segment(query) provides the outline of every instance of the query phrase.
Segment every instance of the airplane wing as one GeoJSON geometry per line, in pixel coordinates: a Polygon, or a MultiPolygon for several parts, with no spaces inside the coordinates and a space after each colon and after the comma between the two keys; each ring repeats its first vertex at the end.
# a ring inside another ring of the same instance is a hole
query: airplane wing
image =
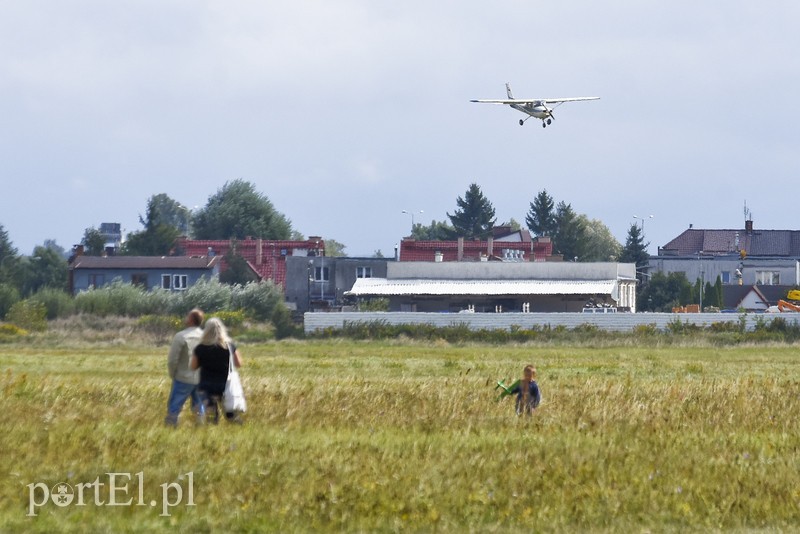
{"type": "Polygon", "coordinates": [[[596,100],[600,98],[592,96],[593,97],[581,97],[559,98],[522,99],[474,99],[469,102],[479,103],[509,104],[518,104],[541,103],[551,104],[577,101],[596,100]]]}

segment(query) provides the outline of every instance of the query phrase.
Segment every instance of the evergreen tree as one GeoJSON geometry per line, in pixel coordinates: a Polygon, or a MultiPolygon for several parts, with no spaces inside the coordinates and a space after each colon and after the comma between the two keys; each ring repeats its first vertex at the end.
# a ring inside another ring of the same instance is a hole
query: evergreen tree
{"type": "Polygon", "coordinates": [[[495,223],[495,210],[489,200],[485,197],[477,184],[472,183],[466,192],[464,198],[458,197],[457,202],[458,208],[453,215],[447,214],[457,235],[469,239],[478,238],[482,239],[488,237],[495,223]]]}
{"type": "Polygon", "coordinates": [[[715,305],[720,309],[724,308],[723,290],[721,277],[718,275],[714,285],[714,290],[715,296],[717,301],[715,305]]]}
{"type": "Polygon", "coordinates": [[[16,283],[14,273],[16,272],[17,256],[17,251],[10,240],[9,235],[1,223],[0,225],[0,283],[16,283]]]}
{"type": "Polygon", "coordinates": [[[562,201],[557,205],[555,218],[556,222],[556,231],[553,237],[553,250],[562,255],[566,261],[581,261],[586,250],[586,229],[583,221],[579,218],[570,205],[562,201]]]}
{"type": "Polygon", "coordinates": [[[619,260],[622,263],[634,263],[636,266],[637,279],[641,283],[649,265],[649,255],[646,250],[650,243],[643,243],[643,236],[638,225],[632,224],[628,231],[625,244],[622,249],[619,260]]]}
{"type": "Polygon", "coordinates": [[[557,230],[557,226],[554,200],[547,192],[546,190],[542,190],[530,204],[530,208],[526,216],[525,221],[526,225],[531,233],[535,236],[548,236],[553,237],[557,230]]]}

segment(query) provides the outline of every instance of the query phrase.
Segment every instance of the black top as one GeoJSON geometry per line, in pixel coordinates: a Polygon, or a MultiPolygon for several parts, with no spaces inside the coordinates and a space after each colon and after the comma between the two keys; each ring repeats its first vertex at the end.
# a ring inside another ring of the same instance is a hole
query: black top
{"type": "MultiPolygon", "coordinates": [[[[224,390],[225,384],[227,380],[230,355],[228,349],[222,347],[218,345],[208,345],[198,344],[194,351],[197,358],[200,370],[200,380],[199,385],[200,389],[211,390],[224,390]]],[[[229,341],[230,351],[235,352],[236,346],[229,341]]]]}

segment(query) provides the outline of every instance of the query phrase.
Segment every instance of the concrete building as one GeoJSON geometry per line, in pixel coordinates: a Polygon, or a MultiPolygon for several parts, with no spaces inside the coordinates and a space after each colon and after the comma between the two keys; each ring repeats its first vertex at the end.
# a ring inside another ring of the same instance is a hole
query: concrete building
{"type": "Polygon", "coordinates": [[[79,292],[108,285],[117,280],[150,290],[183,291],[194,285],[200,278],[212,279],[219,275],[219,257],[188,257],[170,256],[162,257],[140,256],[90,256],[75,254],[71,259],[68,269],[69,289],[73,295],[79,292]]]}
{"type": "Polygon", "coordinates": [[[485,240],[467,240],[463,238],[447,241],[420,241],[410,238],[405,238],[401,241],[398,259],[402,262],[417,261],[439,261],[443,262],[464,261],[507,261],[526,262],[560,260],[560,256],[553,258],[552,253],[552,244],[550,238],[546,237],[532,238],[527,230],[512,231],[510,227],[497,227],[493,229],[493,235],[485,240]]]}
{"type": "MultiPolygon", "coordinates": [[[[387,276],[387,258],[361,258],[314,256],[309,257],[289,256],[286,260],[286,279],[285,292],[286,302],[289,307],[302,312],[314,310],[322,311],[340,309],[344,302],[343,297],[345,292],[351,289],[358,279],[367,279],[387,276]]],[[[388,263],[395,263],[392,259],[388,263]]]]}
{"type": "Polygon", "coordinates": [[[708,230],[689,228],[658,250],[658,255],[649,257],[648,273],[661,272],[665,274],[680,272],[685,274],[690,283],[699,280],[714,283],[719,276],[723,285],[800,285],[800,231],[790,230],[755,230],[752,220],[747,220],[744,229],[708,230]]]}
{"type": "Polygon", "coordinates": [[[636,292],[635,264],[610,263],[520,262],[485,262],[404,262],[388,263],[386,277],[361,278],[343,295],[361,299],[378,297],[389,298],[389,311],[422,312],[579,312],[590,306],[603,310],[610,308],[635,312],[636,292]]]}

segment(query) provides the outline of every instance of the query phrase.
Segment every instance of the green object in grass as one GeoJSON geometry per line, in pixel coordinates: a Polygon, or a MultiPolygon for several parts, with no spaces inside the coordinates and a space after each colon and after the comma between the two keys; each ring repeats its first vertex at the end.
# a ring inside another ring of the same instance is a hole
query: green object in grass
{"type": "Polygon", "coordinates": [[[501,400],[504,397],[512,394],[512,390],[514,390],[519,384],[520,380],[515,381],[512,385],[508,386],[504,384],[503,380],[498,380],[496,387],[495,385],[495,390],[501,388],[502,390],[500,394],[497,398],[497,401],[501,400]]]}

